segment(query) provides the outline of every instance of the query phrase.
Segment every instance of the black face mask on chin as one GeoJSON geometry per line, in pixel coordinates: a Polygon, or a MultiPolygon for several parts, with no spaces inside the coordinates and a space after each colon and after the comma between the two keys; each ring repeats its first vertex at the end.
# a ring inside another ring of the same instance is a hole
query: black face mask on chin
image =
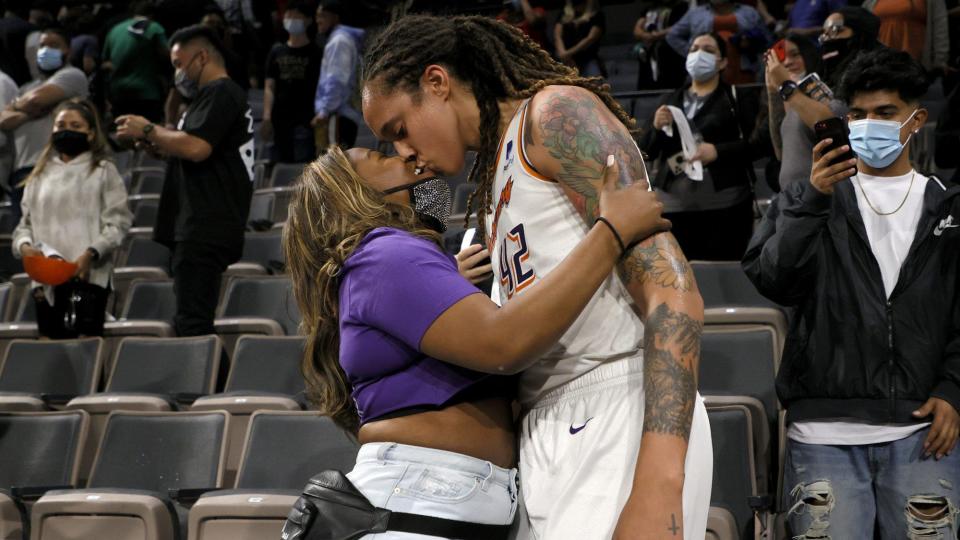
{"type": "Polygon", "coordinates": [[[72,157],[84,153],[90,149],[90,142],[88,139],[88,134],[81,132],[69,130],[61,130],[52,134],[52,144],[54,149],[58,152],[72,157]]]}
{"type": "Polygon", "coordinates": [[[446,223],[449,216],[451,204],[451,194],[449,186],[446,181],[438,177],[433,177],[413,183],[392,188],[383,192],[384,195],[395,193],[405,190],[409,190],[410,204],[417,216],[424,225],[440,233],[446,232],[446,223]]]}
{"type": "Polygon", "coordinates": [[[823,42],[822,47],[823,52],[822,57],[823,68],[826,78],[832,78],[841,64],[846,60],[850,53],[851,39],[846,37],[845,39],[834,39],[823,42]]]}

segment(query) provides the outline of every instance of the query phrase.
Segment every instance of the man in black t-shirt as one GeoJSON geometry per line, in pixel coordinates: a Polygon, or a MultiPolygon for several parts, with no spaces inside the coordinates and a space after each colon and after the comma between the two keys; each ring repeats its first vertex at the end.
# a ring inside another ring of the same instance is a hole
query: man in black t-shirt
{"type": "Polygon", "coordinates": [[[289,3],[284,15],[283,25],[288,34],[287,42],[275,44],[267,57],[262,134],[265,139],[273,138],[274,142],[271,160],[275,162],[305,162],[313,160],[317,154],[314,142],[314,133],[310,123],[314,113],[314,97],[320,72],[322,52],[308,37],[307,30],[312,21],[312,11],[303,0],[289,3]]]}
{"type": "Polygon", "coordinates": [[[118,136],[137,139],[142,144],[170,157],[153,239],[172,248],[172,269],[177,300],[176,331],[179,336],[206,335],[214,332],[213,321],[223,273],[228,265],[238,260],[242,252],[244,234],[252,193],[254,154],[253,119],[243,91],[227,74],[219,41],[210,28],[197,25],[179,30],[171,39],[171,60],[176,72],[176,87],[191,103],[175,129],[166,129],[138,116],[122,116],[117,119],[118,136]]]}

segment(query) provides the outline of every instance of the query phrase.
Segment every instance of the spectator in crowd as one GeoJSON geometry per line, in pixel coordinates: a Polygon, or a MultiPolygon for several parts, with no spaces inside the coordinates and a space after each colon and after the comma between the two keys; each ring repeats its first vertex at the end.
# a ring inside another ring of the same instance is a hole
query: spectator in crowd
{"type": "Polygon", "coordinates": [[[92,76],[98,67],[100,54],[99,40],[95,34],[93,13],[89,4],[82,3],[70,5],[64,3],[58,15],[58,23],[69,31],[73,37],[71,41],[71,64],[83,70],[88,76],[92,76]]]}
{"type": "MultiPolygon", "coordinates": [[[[15,152],[14,140],[5,130],[0,130],[0,188],[9,193],[11,187],[9,180],[14,164],[15,152]]],[[[0,108],[5,108],[18,97],[18,87],[12,78],[7,74],[0,71],[0,108]]]]}
{"type": "Polygon", "coordinates": [[[949,94],[960,82],[960,0],[946,0],[946,5],[948,12],[948,31],[950,44],[949,47],[949,59],[943,81],[943,86],[945,94],[949,94]]]}
{"type": "Polygon", "coordinates": [[[796,309],[778,374],[777,393],[788,414],[784,497],[791,508],[787,519],[794,535],[846,538],[948,537],[956,533],[957,492],[951,482],[960,477],[960,452],[954,452],[960,427],[960,342],[959,231],[954,221],[960,210],[957,191],[912,169],[907,142],[922,128],[928,113],[919,103],[928,86],[925,69],[906,53],[884,48],[859,55],[850,64],[837,90],[849,107],[850,145],[828,151],[831,139],[816,144],[809,182],[796,182],[777,198],[754,237],[742,264],[752,282],[767,298],[796,309]],[[857,159],[841,157],[852,148],[857,159]]]}
{"type": "Polygon", "coordinates": [[[36,28],[27,21],[28,13],[31,0],[6,0],[3,4],[5,8],[4,15],[0,20],[0,70],[12,77],[17,84],[22,86],[33,80],[30,73],[25,52],[26,37],[36,28]]]}
{"type": "MultiPolygon", "coordinates": [[[[791,183],[808,181],[812,163],[811,156],[815,140],[814,127],[817,122],[828,118],[846,115],[846,104],[833,96],[830,87],[836,87],[840,76],[852,60],[862,51],[868,51],[882,46],[876,40],[879,24],[876,17],[862,8],[847,6],[827,17],[821,37],[822,49],[821,69],[825,77],[820,83],[802,88],[792,79],[790,70],[769,51],[766,56],[766,85],[768,89],[776,88],[777,94],[784,106],[780,130],[780,153],[782,165],[779,176],[780,189],[785,190],[791,183]]],[[[776,123],[780,117],[778,109],[770,119],[776,123]]]]}
{"type": "Polygon", "coordinates": [[[286,43],[276,43],[267,58],[262,133],[265,140],[274,140],[272,161],[287,162],[311,162],[317,155],[313,130],[310,124],[314,109],[314,100],[321,67],[322,53],[309,38],[307,32],[314,11],[307,2],[299,1],[289,3],[284,14],[283,25],[288,34],[286,43]]]}
{"type": "Polygon", "coordinates": [[[797,0],[787,6],[788,13],[787,24],[789,33],[802,36],[815,36],[821,33],[824,22],[829,14],[847,5],[847,0],[797,0]]]}
{"type": "MultiPolygon", "coordinates": [[[[780,96],[780,85],[788,80],[798,83],[807,75],[819,71],[820,61],[820,53],[812,41],[799,34],[789,34],[783,40],[784,58],[782,63],[774,51],[768,51],[765,65],[768,75],[764,78],[766,85],[766,113],[763,128],[769,133],[774,155],[778,161],[783,161],[783,143],[784,135],[791,137],[797,132],[796,126],[801,124],[800,118],[793,109],[788,113],[780,96]],[[784,122],[789,114],[790,122],[784,122]],[[779,80],[784,76],[788,77],[784,80],[779,80]],[[786,73],[782,73],[781,67],[786,73]]],[[[778,184],[776,191],[781,191],[778,184]]],[[[809,149],[813,148],[812,141],[809,149]]],[[[804,174],[798,170],[798,174],[804,174]]]]}
{"type": "Polygon", "coordinates": [[[879,41],[888,47],[907,52],[915,59],[921,62],[925,69],[942,73],[948,62],[950,42],[948,32],[948,17],[944,0],[864,0],[863,7],[872,12],[880,19],[879,41]]]}
{"type": "Polygon", "coordinates": [[[729,84],[742,84],[755,82],[759,64],[758,55],[772,43],[772,37],[761,15],[755,8],[730,0],[712,0],[709,4],[701,5],[691,9],[671,28],[666,37],[668,44],[679,54],[685,56],[690,48],[693,38],[704,33],[715,32],[727,42],[728,56],[724,79],[729,84]]]}
{"type": "Polygon", "coordinates": [[[688,9],[688,3],[677,0],[668,0],[641,4],[640,11],[643,15],[635,22],[634,36],[638,43],[634,46],[634,51],[640,63],[637,86],[638,90],[658,88],[663,89],[674,89],[683,85],[687,75],[684,66],[684,58],[676,53],[666,41],[666,37],[673,25],[677,23],[688,9]]]}
{"type": "Polygon", "coordinates": [[[15,256],[56,256],[72,262],[78,266],[74,279],[54,287],[33,283],[33,298],[36,304],[37,323],[40,335],[55,339],[102,335],[112,270],[113,251],[119,247],[131,224],[132,215],[128,207],[126,188],[116,166],[108,159],[109,149],[94,106],[89,101],[76,98],[61,103],[56,110],[52,133],[34,170],[27,179],[22,206],[22,217],[13,235],[12,245],[15,256]]]}
{"type": "Polygon", "coordinates": [[[583,76],[607,76],[603,61],[599,56],[600,41],[606,31],[606,18],[597,0],[567,0],[560,20],[556,23],[554,33],[554,42],[557,58],[565,64],[577,68],[583,76]]]}
{"type": "Polygon", "coordinates": [[[497,18],[516,27],[545,50],[549,50],[549,45],[547,41],[547,24],[546,20],[547,12],[543,6],[533,6],[530,0],[513,0],[506,4],[497,18]]]}
{"type": "Polygon", "coordinates": [[[179,336],[205,335],[214,333],[213,322],[223,271],[240,257],[252,193],[253,167],[253,117],[246,101],[246,93],[227,75],[220,43],[212,30],[200,24],[179,30],[172,36],[170,56],[174,68],[177,88],[190,102],[177,130],[161,127],[140,116],[124,116],[117,119],[117,136],[138,140],[152,151],[167,155],[169,159],[153,238],[172,249],[172,269],[177,305],[175,328],[179,336]]]}
{"type": "Polygon", "coordinates": [[[164,100],[168,83],[167,57],[168,53],[164,28],[152,19],[154,7],[149,0],[139,0],[132,5],[133,16],[117,24],[108,32],[103,49],[104,67],[110,74],[107,96],[113,117],[133,114],[145,117],[154,122],[161,122],[164,117],[164,100]]]}
{"type": "Polygon", "coordinates": [[[28,21],[34,29],[27,35],[24,50],[30,73],[31,80],[39,79],[41,75],[37,65],[37,52],[40,47],[39,41],[42,30],[54,24],[54,16],[52,3],[47,0],[35,0],[31,5],[28,16],[28,21]]]}
{"type": "Polygon", "coordinates": [[[358,110],[359,96],[357,85],[365,30],[341,24],[341,18],[345,12],[345,5],[339,0],[322,0],[316,12],[317,33],[329,35],[324,50],[320,74],[316,90],[314,106],[314,117],[311,124],[316,131],[316,143],[318,149],[326,148],[328,144],[334,143],[346,148],[354,146],[362,116],[358,110]]]}
{"type": "Polygon", "coordinates": [[[83,72],[69,64],[70,37],[63,29],[53,27],[43,30],[37,55],[41,78],[21,87],[19,97],[7,105],[0,115],[0,129],[14,132],[16,155],[14,170],[10,177],[14,213],[19,216],[22,188],[18,186],[30,173],[40,157],[49,139],[54,120],[52,110],[60,102],[75,97],[86,97],[88,93],[87,80],[83,72]]]}
{"type": "Polygon", "coordinates": [[[657,177],[652,181],[664,206],[665,216],[673,222],[672,231],[686,256],[692,260],[740,260],[745,252],[753,227],[752,162],[761,156],[762,149],[749,143],[759,104],[743,95],[738,96],[735,90],[721,80],[721,73],[727,64],[726,43],[716,33],[706,33],[694,38],[685,63],[691,78],[689,83],[668,95],[652,117],[652,129],[646,130],[640,142],[641,149],[657,162],[657,177]],[[663,130],[675,124],[668,105],[682,110],[698,142],[694,155],[686,159],[682,151],[679,130],[674,126],[669,136],[663,130]],[[679,163],[700,161],[704,167],[702,180],[690,179],[679,163]]]}
{"type": "Polygon", "coordinates": [[[227,71],[232,80],[245,90],[249,90],[250,86],[249,70],[246,59],[237,53],[233,35],[222,11],[215,5],[209,5],[199,23],[213,29],[223,45],[227,71]]]}
{"type": "Polygon", "coordinates": [[[960,141],[960,86],[956,86],[947,98],[944,109],[940,113],[935,130],[935,164],[942,169],[955,169],[951,182],[955,184],[960,184],[960,141]]]}

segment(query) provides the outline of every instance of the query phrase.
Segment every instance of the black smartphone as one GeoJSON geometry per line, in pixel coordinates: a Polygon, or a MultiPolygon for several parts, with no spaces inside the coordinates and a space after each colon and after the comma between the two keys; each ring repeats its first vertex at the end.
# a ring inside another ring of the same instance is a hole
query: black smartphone
{"type": "MultiPolygon", "coordinates": [[[[833,140],[823,153],[825,154],[835,149],[845,145],[850,146],[847,127],[843,120],[837,117],[833,117],[817,122],[814,127],[815,133],[818,142],[828,138],[833,140]]],[[[852,159],[856,157],[852,149],[850,149],[831,161],[831,165],[852,159]]]]}

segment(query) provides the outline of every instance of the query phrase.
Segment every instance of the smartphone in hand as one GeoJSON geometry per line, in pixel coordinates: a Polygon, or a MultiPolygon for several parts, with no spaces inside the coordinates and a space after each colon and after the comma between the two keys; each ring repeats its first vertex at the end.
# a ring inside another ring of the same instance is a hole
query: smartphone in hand
{"type": "Polygon", "coordinates": [[[771,50],[774,52],[781,63],[786,60],[786,47],[785,40],[781,39],[772,46],[771,50]]]}
{"type": "MultiPolygon", "coordinates": [[[[833,117],[817,122],[814,127],[815,134],[818,142],[828,138],[832,139],[832,143],[825,149],[824,154],[845,145],[849,147],[850,145],[848,134],[848,129],[844,121],[837,117],[833,117]]],[[[832,160],[831,165],[856,158],[855,154],[851,149],[832,160]]]]}

